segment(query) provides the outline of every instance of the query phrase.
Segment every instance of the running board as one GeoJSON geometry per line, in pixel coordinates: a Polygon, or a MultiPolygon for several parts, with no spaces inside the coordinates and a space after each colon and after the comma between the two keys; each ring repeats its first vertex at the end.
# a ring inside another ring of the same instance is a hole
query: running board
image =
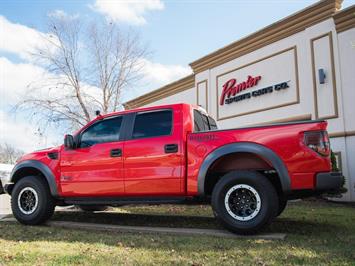
{"type": "Polygon", "coordinates": [[[76,198],[65,198],[61,200],[66,204],[73,205],[118,205],[139,204],[185,204],[190,203],[192,199],[188,197],[112,197],[108,198],[86,197],[80,197],[76,198]]]}

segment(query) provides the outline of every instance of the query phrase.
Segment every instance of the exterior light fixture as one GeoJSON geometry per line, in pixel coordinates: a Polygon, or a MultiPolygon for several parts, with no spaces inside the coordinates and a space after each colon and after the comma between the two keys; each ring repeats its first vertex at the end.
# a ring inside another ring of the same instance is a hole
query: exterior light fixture
{"type": "Polygon", "coordinates": [[[319,81],[320,84],[324,84],[325,83],[325,79],[326,77],[324,69],[320,68],[322,69],[318,69],[319,81]]]}

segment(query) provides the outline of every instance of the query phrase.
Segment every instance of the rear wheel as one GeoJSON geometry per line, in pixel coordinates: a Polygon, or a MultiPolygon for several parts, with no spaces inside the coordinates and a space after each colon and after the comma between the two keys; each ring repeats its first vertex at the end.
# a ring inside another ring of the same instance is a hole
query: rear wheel
{"type": "Polygon", "coordinates": [[[29,176],[21,179],[16,183],[12,192],[11,205],[13,214],[18,221],[23,224],[34,225],[43,223],[50,218],[53,214],[55,206],[54,200],[50,193],[49,188],[47,184],[44,180],[39,177],[35,176],[29,176]]]}
{"type": "Polygon", "coordinates": [[[212,205],[216,218],[230,231],[241,234],[250,234],[258,232],[271,222],[273,218],[277,215],[278,207],[278,196],[275,189],[269,180],[264,176],[258,172],[246,171],[232,171],[223,176],[215,186],[212,195],[212,205]]]}
{"type": "Polygon", "coordinates": [[[107,206],[95,205],[78,205],[79,208],[83,211],[87,212],[104,211],[108,209],[108,207],[107,206]]]}
{"type": "Polygon", "coordinates": [[[283,197],[279,197],[279,206],[278,210],[277,217],[281,215],[285,209],[287,205],[287,199],[286,199],[283,197]]]}

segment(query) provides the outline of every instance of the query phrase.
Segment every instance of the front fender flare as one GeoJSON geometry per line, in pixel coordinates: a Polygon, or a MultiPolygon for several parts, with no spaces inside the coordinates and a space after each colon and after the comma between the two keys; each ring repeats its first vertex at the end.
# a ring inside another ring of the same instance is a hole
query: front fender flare
{"type": "Polygon", "coordinates": [[[202,196],[205,194],[205,180],[208,170],[213,163],[219,158],[227,154],[243,152],[250,153],[254,154],[262,158],[271,164],[274,168],[278,174],[281,182],[282,190],[286,193],[291,190],[291,183],[288,171],[285,165],[278,155],[270,149],[262,145],[258,144],[245,142],[235,143],[225,145],[209,153],[201,165],[198,175],[198,194],[202,196]]]}
{"type": "Polygon", "coordinates": [[[14,183],[18,172],[25,168],[32,168],[36,169],[41,172],[46,179],[50,189],[51,194],[54,198],[59,196],[55,177],[54,175],[48,166],[41,162],[36,160],[26,160],[16,164],[11,173],[10,180],[10,182],[14,183]]]}

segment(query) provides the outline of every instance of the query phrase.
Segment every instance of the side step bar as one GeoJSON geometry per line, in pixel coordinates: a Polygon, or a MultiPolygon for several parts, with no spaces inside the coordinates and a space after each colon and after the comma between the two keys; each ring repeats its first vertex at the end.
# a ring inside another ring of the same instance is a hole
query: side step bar
{"type": "Polygon", "coordinates": [[[108,198],[88,197],[80,197],[76,198],[65,198],[61,200],[66,204],[73,205],[110,205],[114,206],[117,205],[140,204],[186,204],[192,201],[192,199],[187,197],[112,197],[108,198]]]}

